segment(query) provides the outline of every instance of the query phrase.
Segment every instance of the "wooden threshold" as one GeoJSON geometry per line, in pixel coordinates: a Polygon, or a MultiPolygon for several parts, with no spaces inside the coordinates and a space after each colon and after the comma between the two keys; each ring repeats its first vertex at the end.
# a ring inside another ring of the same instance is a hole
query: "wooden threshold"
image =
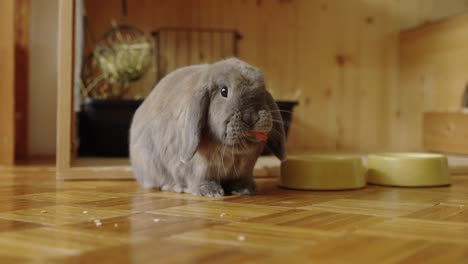
{"type": "MultiPolygon", "coordinates": [[[[74,160],[70,168],[63,170],[57,171],[57,179],[62,180],[114,180],[133,179],[134,177],[129,160],[125,158],[79,158],[74,160]]],[[[273,157],[260,157],[254,169],[254,176],[263,178],[268,177],[275,177],[279,176],[280,161],[273,157]]]]}
{"type": "Polygon", "coordinates": [[[58,170],[57,173],[57,179],[62,180],[108,180],[129,179],[133,179],[133,173],[128,159],[124,158],[76,158],[72,163],[70,168],[58,170]]]}
{"type": "MultiPolygon", "coordinates": [[[[57,171],[57,179],[62,180],[116,180],[133,179],[134,177],[128,158],[79,158],[74,160],[71,167],[65,170],[57,171]]],[[[280,174],[280,161],[272,156],[262,156],[259,159],[254,169],[254,177],[261,178],[278,177],[280,174]]],[[[455,175],[468,175],[468,156],[460,155],[447,155],[449,162],[449,166],[450,174],[455,175]]],[[[366,162],[366,156],[363,154],[363,161],[366,162]]]]}

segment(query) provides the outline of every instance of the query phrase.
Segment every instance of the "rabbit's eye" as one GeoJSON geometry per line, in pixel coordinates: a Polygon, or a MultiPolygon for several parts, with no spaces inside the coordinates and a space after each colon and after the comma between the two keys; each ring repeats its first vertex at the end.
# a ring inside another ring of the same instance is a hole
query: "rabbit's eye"
{"type": "Polygon", "coordinates": [[[228,95],[228,88],[225,86],[223,86],[220,91],[220,92],[223,97],[227,97],[228,95]]]}

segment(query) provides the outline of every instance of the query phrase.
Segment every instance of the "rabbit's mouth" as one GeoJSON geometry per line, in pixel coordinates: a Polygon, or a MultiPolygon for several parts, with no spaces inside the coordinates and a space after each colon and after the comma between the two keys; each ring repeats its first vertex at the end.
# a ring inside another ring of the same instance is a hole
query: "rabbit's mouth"
{"type": "MultiPolygon", "coordinates": [[[[233,135],[225,137],[224,144],[227,146],[232,147],[236,149],[248,151],[255,148],[260,144],[262,144],[266,142],[266,138],[259,138],[259,136],[251,132],[253,131],[247,131],[246,129],[246,131],[239,134],[234,137],[233,135]]],[[[267,135],[263,133],[259,132],[258,133],[267,137],[267,135]]]]}
{"type": "Polygon", "coordinates": [[[242,114],[239,112],[235,113],[226,123],[226,128],[224,132],[223,138],[224,144],[232,146],[237,146],[241,148],[247,148],[256,146],[267,141],[268,139],[268,135],[272,128],[272,121],[271,116],[265,111],[263,110],[258,112],[259,117],[254,124],[248,124],[241,118],[242,114]]]}
{"type": "Polygon", "coordinates": [[[263,131],[254,130],[250,130],[249,133],[251,135],[249,135],[252,139],[252,137],[256,139],[256,141],[265,142],[268,140],[268,136],[267,134],[262,132],[263,131]]]}

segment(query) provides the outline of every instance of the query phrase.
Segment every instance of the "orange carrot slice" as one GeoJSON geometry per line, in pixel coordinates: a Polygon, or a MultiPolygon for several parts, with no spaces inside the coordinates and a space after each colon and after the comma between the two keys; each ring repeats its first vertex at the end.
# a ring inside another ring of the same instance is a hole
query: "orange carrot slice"
{"type": "Polygon", "coordinates": [[[255,137],[261,141],[262,141],[266,142],[268,138],[268,137],[265,133],[258,131],[254,130],[250,130],[252,131],[249,131],[249,133],[253,134],[255,137]]]}

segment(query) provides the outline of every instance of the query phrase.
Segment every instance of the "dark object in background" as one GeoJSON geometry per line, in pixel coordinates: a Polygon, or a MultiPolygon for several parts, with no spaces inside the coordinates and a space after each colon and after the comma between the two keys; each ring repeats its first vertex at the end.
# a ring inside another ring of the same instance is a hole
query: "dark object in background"
{"type": "Polygon", "coordinates": [[[121,157],[128,157],[129,131],[132,118],[136,110],[144,100],[103,100],[87,99],[82,106],[82,110],[78,116],[78,131],[80,142],[78,152],[79,156],[121,157]]]}
{"type": "Polygon", "coordinates": [[[462,97],[462,101],[461,105],[462,109],[468,108],[468,83],[465,87],[465,89],[462,97]]]}
{"type": "MultiPolygon", "coordinates": [[[[82,110],[78,115],[78,133],[80,141],[78,152],[78,156],[118,157],[128,157],[129,130],[133,115],[144,100],[103,100],[87,99],[82,106],[82,110]]],[[[298,103],[297,101],[275,101],[278,105],[284,123],[285,135],[288,135],[293,109],[298,103]]],[[[271,151],[265,148],[261,155],[272,155],[271,151]]]]}
{"type": "MultiPolygon", "coordinates": [[[[298,105],[298,101],[282,101],[280,100],[275,102],[277,103],[284,124],[285,136],[287,140],[290,125],[292,120],[292,116],[293,110],[296,105],[298,105]]],[[[261,155],[272,155],[271,151],[266,148],[265,147],[261,155]]]]}

